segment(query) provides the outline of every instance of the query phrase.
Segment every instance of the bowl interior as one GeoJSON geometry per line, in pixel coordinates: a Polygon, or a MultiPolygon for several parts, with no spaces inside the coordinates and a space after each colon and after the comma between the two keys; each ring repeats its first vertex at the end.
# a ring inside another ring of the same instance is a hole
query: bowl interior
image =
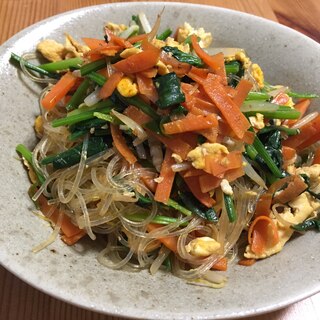
{"type": "MultiPolygon", "coordinates": [[[[53,17],[30,27],[16,35],[0,48],[0,107],[1,113],[0,128],[2,133],[0,159],[1,169],[0,202],[0,262],[11,271],[32,285],[54,296],[89,309],[112,314],[142,318],[164,319],[201,318],[213,319],[245,316],[272,310],[294,302],[318,291],[320,278],[317,267],[320,263],[318,252],[320,235],[311,232],[290,242],[280,254],[255,264],[249,268],[232,265],[227,273],[229,280],[227,286],[220,290],[191,286],[169,274],[161,272],[152,277],[147,271],[136,273],[110,270],[100,265],[95,258],[102,245],[83,240],[81,246],[67,247],[59,241],[37,254],[32,254],[31,249],[48,236],[51,231],[47,224],[32,213],[33,205],[27,195],[29,183],[25,172],[15,153],[15,146],[21,142],[32,148],[35,142],[32,125],[38,110],[37,98],[42,87],[31,82],[19,71],[8,63],[10,52],[21,53],[33,51],[41,38],[50,38],[63,41],[64,31],[79,39],[83,37],[103,37],[103,25],[109,21],[126,24],[132,15],[144,10],[150,21],[154,21],[158,13],[165,7],[161,24],[163,30],[167,27],[175,28],[186,21],[196,27],[202,27],[213,33],[214,45],[218,47],[244,47],[252,60],[258,62],[264,71],[267,81],[274,84],[287,84],[295,90],[319,93],[320,71],[320,47],[317,43],[290,29],[254,16],[219,8],[177,3],[118,3],[85,8],[53,17]]],[[[313,109],[317,106],[318,101],[313,104],[313,109]]]]}

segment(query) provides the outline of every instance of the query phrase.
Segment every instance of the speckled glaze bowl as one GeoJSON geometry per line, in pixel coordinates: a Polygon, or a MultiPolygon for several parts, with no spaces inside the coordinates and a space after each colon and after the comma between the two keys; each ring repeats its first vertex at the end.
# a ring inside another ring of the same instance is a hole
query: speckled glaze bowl
{"type": "Polygon", "coordinates": [[[78,38],[85,37],[102,37],[104,23],[108,21],[127,23],[132,15],[143,10],[152,22],[165,6],[162,21],[162,28],[170,27],[174,28],[186,21],[197,27],[201,26],[213,33],[215,46],[244,47],[253,60],[259,62],[265,73],[265,78],[272,83],[286,84],[298,91],[319,92],[320,74],[320,45],[299,33],[278,24],[246,14],[214,7],[177,3],[119,3],[80,9],[50,18],[34,25],[16,35],[4,44],[0,50],[0,129],[1,134],[0,153],[0,261],[3,266],[31,285],[53,296],[86,308],[108,314],[140,318],[165,319],[219,319],[231,317],[244,317],[277,309],[320,291],[319,254],[320,234],[311,232],[290,242],[280,254],[255,264],[249,268],[232,265],[227,273],[229,280],[225,288],[217,290],[187,285],[184,281],[162,271],[153,277],[146,271],[135,273],[110,270],[98,264],[96,256],[101,247],[86,241],[83,247],[66,247],[60,240],[35,255],[30,250],[48,236],[51,231],[47,224],[32,213],[33,205],[26,194],[29,184],[26,173],[15,153],[15,146],[21,142],[32,148],[35,142],[32,124],[38,112],[37,98],[41,88],[8,63],[10,52],[21,53],[33,51],[40,38],[49,38],[63,41],[63,33],[67,32],[78,38]]]}

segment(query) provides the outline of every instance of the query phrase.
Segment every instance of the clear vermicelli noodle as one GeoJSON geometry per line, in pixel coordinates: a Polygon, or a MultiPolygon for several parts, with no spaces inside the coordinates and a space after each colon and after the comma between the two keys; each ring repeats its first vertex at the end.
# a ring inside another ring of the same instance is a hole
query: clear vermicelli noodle
{"type": "Polygon", "coordinates": [[[85,45],[75,44],[72,50],[67,46],[59,53],[53,47],[42,50],[47,42],[39,43],[36,49],[50,62],[36,66],[30,63],[37,55],[28,52],[20,57],[13,54],[12,58],[18,61],[23,72],[33,81],[48,85],[40,92],[39,101],[40,111],[34,125],[39,140],[32,151],[21,145],[16,146],[27,167],[32,185],[28,193],[46,220],[52,224],[53,232],[46,240],[40,239],[33,252],[45,249],[59,237],[67,245],[74,245],[85,237],[89,237],[93,247],[100,240],[106,247],[96,256],[101,265],[109,268],[136,271],[148,269],[152,276],[158,272],[170,272],[191,284],[219,288],[225,286],[227,279],[224,273],[231,264],[249,265],[280,252],[295,231],[302,232],[312,229],[319,229],[320,189],[320,152],[319,145],[320,117],[318,112],[307,113],[310,103],[317,95],[295,92],[285,85],[272,85],[266,82],[261,67],[252,61],[243,48],[213,48],[212,33],[194,28],[187,22],[175,31],[169,28],[160,33],[161,13],[152,28],[145,14],[133,16],[127,26],[109,23],[104,27],[105,37],[100,39],[84,38],[85,45]]]}

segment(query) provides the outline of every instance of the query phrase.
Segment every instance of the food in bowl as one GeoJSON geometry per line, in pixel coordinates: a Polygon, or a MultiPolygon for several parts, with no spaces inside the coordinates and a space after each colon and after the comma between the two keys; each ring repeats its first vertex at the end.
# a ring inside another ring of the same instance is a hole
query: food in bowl
{"type": "Polygon", "coordinates": [[[306,113],[314,94],[297,93],[282,85],[267,84],[259,65],[251,61],[243,48],[215,48],[211,46],[212,34],[201,29],[196,29],[186,23],[174,32],[168,29],[159,34],[160,16],[152,28],[145,15],[132,16],[128,26],[111,23],[105,26],[105,39],[83,38],[85,45],[80,44],[68,34],[64,45],[48,38],[37,45],[38,51],[51,62],[36,66],[26,61],[31,55],[13,56],[32,80],[51,84],[42,91],[40,98],[41,114],[35,121],[35,129],[39,142],[31,153],[21,144],[16,149],[24,157],[32,184],[29,193],[44,217],[53,224],[54,230],[49,239],[35,247],[36,252],[51,244],[60,235],[65,244],[72,245],[87,235],[94,241],[98,235],[106,240],[106,247],[98,256],[99,262],[111,268],[149,269],[152,274],[163,268],[193,284],[221,287],[226,283],[225,275],[211,270],[225,271],[229,261],[236,259],[236,250],[241,234],[247,233],[247,246],[240,264],[248,265],[279,252],[295,231],[318,228],[320,153],[318,143],[320,119],[318,112],[306,113]]]}

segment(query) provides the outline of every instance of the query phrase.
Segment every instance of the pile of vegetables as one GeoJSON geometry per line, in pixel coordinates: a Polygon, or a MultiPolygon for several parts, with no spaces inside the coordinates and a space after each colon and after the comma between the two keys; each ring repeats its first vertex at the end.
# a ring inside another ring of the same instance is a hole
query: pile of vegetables
{"type": "Polygon", "coordinates": [[[87,234],[93,239],[100,233],[108,235],[107,246],[98,259],[104,264],[117,269],[131,262],[143,268],[149,266],[152,274],[163,265],[179,276],[203,285],[224,283],[225,279],[211,273],[210,269],[226,270],[230,255],[241,234],[247,228],[249,257],[239,262],[244,265],[251,265],[258,259],[268,256],[267,251],[281,242],[279,231],[285,224],[291,230],[303,231],[314,228],[319,229],[318,215],[309,216],[297,224],[287,222],[271,208],[276,204],[285,207],[306,191],[313,201],[320,200],[320,193],[310,185],[310,174],[295,174],[295,168],[320,164],[320,116],[317,111],[307,115],[310,99],[318,97],[313,94],[296,93],[285,87],[259,83],[243,60],[225,56],[223,47],[216,55],[200,46],[201,38],[193,32],[182,43],[166,41],[173,31],[168,29],[158,35],[160,16],[152,29],[144,15],[133,16],[129,25],[120,32],[112,31],[106,27],[104,39],[82,38],[89,50],[80,56],[53,62],[37,65],[13,53],[11,59],[19,63],[26,74],[36,81],[51,83],[40,96],[41,114],[35,125],[40,141],[33,152],[22,145],[17,146],[17,150],[27,163],[33,185],[29,192],[40,210],[55,226],[54,236],[37,247],[35,252],[51,243],[60,231],[63,239],[70,246],[87,234]],[[188,45],[188,52],[182,51],[180,45],[188,45]]]}

